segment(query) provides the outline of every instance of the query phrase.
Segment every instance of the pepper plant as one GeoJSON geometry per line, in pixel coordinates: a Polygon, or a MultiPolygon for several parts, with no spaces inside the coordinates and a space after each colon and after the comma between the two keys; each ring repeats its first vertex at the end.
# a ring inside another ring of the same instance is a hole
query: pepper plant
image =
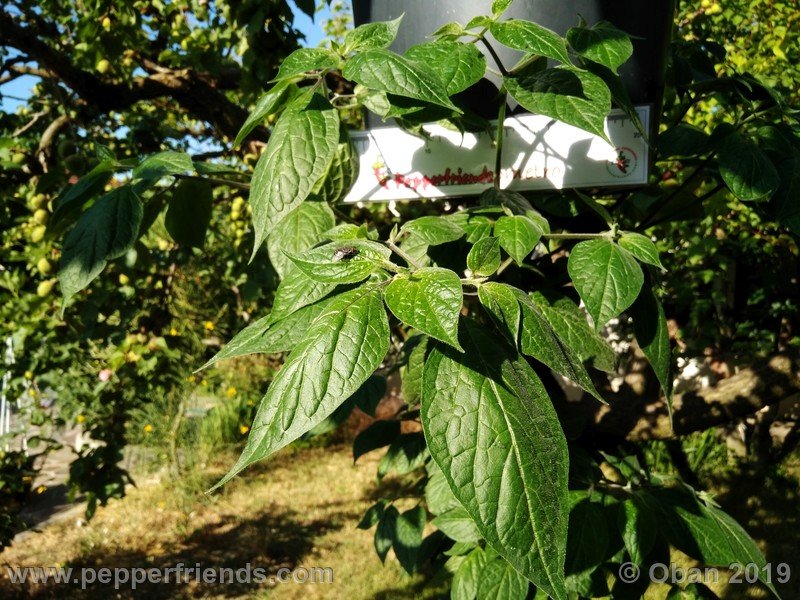
{"type": "MultiPolygon", "coordinates": [[[[606,138],[604,123],[613,103],[636,118],[616,70],[633,54],[631,40],[608,22],[574,27],[564,38],[532,22],[502,17],[511,0],[496,0],[490,14],[439,28],[430,40],[400,55],[389,50],[402,20],[361,25],[327,47],[298,49],[284,60],[269,91],[262,96],[234,142],[238,146],[256,126],[272,122],[270,138],[248,184],[236,169],[217,163],[198,163],[179,152],[162,152],[134,165],[103,152],[99,165],[62,196],[52,218],[78,219],[65,239],[59,277],[66,304],[137,241],[166,206],[166,226],[178,242],[207,226],[207,213],[187,209],[185,185],[248,188],[255,235],[249,261],[270,261],[281,278],[269,314],[241,330],[208,364],[257,352],[287,354],[283,365],[262,399],[242,455],[218,486],[301,437],[340,424],[355,407],[373,415],[391,373],[400,372],[404,405],[392,418],[377,420],[355,440],[354,457],[387,447],[378,474],[419,474],[400,495],[419,497],[418,504],[401,513],[392,497],[376,503],[363,518],[361,528],[375,528],[375,548],[382,561],[390,549],[408,572],[431,570],[452,578],[452,598],[525,598],[532,592],[557,599],[605,596],[639,598],[650,584],[645,572],[654,563],[669,564],[671,546],[708,565],[756,564],[762,584],[777,594],[773,575],[754,541],[707,494],[653,472],[625,447],[604,448],[572,433],[570,404],[562,399],[562,387],[581,390],[600,406],[619,357],[602,335],[608,323],[625,315],[632,319],[635,339],[670,404],[672,382],[670,337],[658,287],[662,265],[657,246],[647,232],[688,196],[702,202],[708,177],[713,195],[723,189],[793,219],[798,170],[779,172],[781,161],[800,158],[797,123],[778,98],[754,79],[705,79],[707,88],[732,95],[730,119],[708,134],[680,124],[652,141],[661,158],[696,157],[697,170],[675,191],[658,189],[589,194],[573,191],[523,194],[500,188],[503,122],[508,102],[606,138]],[[466,200],[412,219],[392,217],[385,209],[340,205],[357,174],[358,162],[348,125],[363,108],[423,136],[422,124],[434,121],[463,130],[495,130],[494,184],[475,201],[466,200]],[[492,72],[501,78],[496,126],[465,108],[462,93],[492,72]],[[499,63],[493,42],[524,53],[516,66],[499,63]],[[115,173],[127,175],[126,183],[85,206],[115,173]],[[630,565],[643,573],[635,582],[620,573],[630,565]]],[[[680,44],[674,57],[676,104],[694,102],[703,47],[680,44]]],[[[675,587],[669,597],[715,597],[704,586],[675,587]]],[[[689,107],[670,108],[677,123],[689,107]]]]}

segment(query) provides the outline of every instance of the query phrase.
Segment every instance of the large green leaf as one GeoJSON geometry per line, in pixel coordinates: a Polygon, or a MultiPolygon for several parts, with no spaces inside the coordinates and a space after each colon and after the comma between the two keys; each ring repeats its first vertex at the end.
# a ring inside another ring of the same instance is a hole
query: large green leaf
{"type": "Polygon", "coordinates": [[[244,356],[256,353],[278,353],[290,351],[302,340],[308,327],[322,311],[328,302],[324,300],[301,308],[285,318],[275,321],[271,314],[255,321],[240,331],[211,359],[198,370],[207,368],[222,360],[244,356]]]}
{"type": "Polygon", "coordinates": [[[425,216],[406,222],[401,229],[401,233],[406,232],[414,235],[429,245],[438,245],[454,241],[459,239],[465,235],[465,230],[451,220],[435,216],[425,216]]]}
{"type": "Polygon", "coordinates": [[[453,95],[466,89],[481,80],[485,73],[486,67],[486,59],[474,44],[467,44],[451,41],[435,41],[413,46],[406,51],[405,57],[413,61],[428,65],[437,74],[444,85],[448,95],[453,95]]]}
{"type": "Polygon", "coordinates": [[[271,384],[258,409],[245,447],[238,461],[230,471],[215,487],[219,487],[251,464],[268,456],[298,438],[328,417],[361,386],[364,381],[380,366],[389,348],[389,326],[379,287],[366,285],[333,298],[320,315],[307,329],[307,334],[291,353],[271,384]]]}
{"type": "Polygon", "coordinates": [[[395,40],[403,15],[391,21],[379,22],[364,24],[348,31],[345,37],[343,48],[345,53],[370,49],[387,48],[395,40]]]}
{"type": "Polygon", "coordinates": [[[58,276],[65,302],[69,301],[75,294],[86,287],[103,269],[108,261],[122,256],[136,241],[143,214],[142,204],[132,186],[126,185],[115,189],[101,197],[83,214],[64,241],[58,276]]]}
{"type": "Polygon", "coordinates": [[[496,222],[494,228],[494,234],[498,237],[501,247],[520,265],[531,253],[545,232],[540,224],[526,216],[520,215],[500,217],[496,222]]]}
{"type": "Polygon", "coordinates": [[[339,63],[339,58],[335,52],[324,48],[299,48],[286,57],[281,64],[277,75],[274,81],[281,81],[291,79],[313,71],[326,71],[336,69],[339,63]]]}
{"type": "Polygon", "coordinates": [[[582,362],[592,358],[594,368],[608,372],[615,372],[618,360],[617,355],[604,339],[589,325],[586,315],[578,306],[566,297],[551,301],[539,292],[534,292],[530,297],[559,336],[569,346],[577,351],[582,362]]]}
{"type": "Polygon", "coordinates": [[[800,152],[795,151],[777,164],[781,181],[780,185],[773,198],[776,209],[777,220],[796,235],[800,235],[800,152]]]}
{"type": "Polygon", "coordinates": [[[302,256],[305,251],[312,247],[323,239],[323,234],[335,225],[335,218],[331,209],[326,203],[308,201],[299,205],[281,221],[267,241],[267,248],[270,261],[278,274],[283,278],[292,267],[292,263],[286,254],[302,256]]]}
{"type": "Polygon", "coordinates": [[[355,462],[363,455],[380,448],[390,445],[400,434],[400,430],[401,422],[396,420],[377,420],[357,435],[353,443],[353,460],[355,462]]]}
{"type": "Polygon", "coordinates": [[[467,256],[467,267],[475,277],[488,277],[495,273],[499,267],[501,262],[500,245],[498,238],[494,237],[486,237],[477,241],[470,250],[467,256]]]}
{"type": "Polygon", "coordinates": [[[501,332],[508,335],[510,341],[516,348],[519,335],[519,328],[521,320],[521,309],[517,294],[518,290],[506,284],[495,282],[487,282],[479,286],[478,291],[479,300],[491,317],[497,324],[501,332]]]}
{"type": "Polygon", "coordinates": [[[741,200],[762,200],[771,196],[778,188],[780,184],[780,178],[773,164],[762,150],[751,141],[737,132],[726,136],[719,149],[718,158],[720,175],[733,194],[741,200]]]}
{"type": "Polygon", "coordinates": [[[488,561],[480,572],[476,596],[477,600],[525,600],[528,594],[529,584],[525,577],[504,560],[496,558],[488,561]]]}
{"type": "Polygon", "coordinates": [[[416,336],[405,342],[404,352],[408,352],[408,357],[406,365],[401,370],[402,381],[401,388],[403,400],[411,407],[419,402],[421,391],[423,370],[427,344],[427,337],[421,336],[416,336]],[[414,343],[413,348],[409,351],[410,342],[414,343]]]}
{"type": "Polygon", "coordinates": [[[425,489],[425,498],[428,510],[435,515],[441,514],[462,506],[453,494],[442,471],[434,461],[430,461],[426,466],[428,471],[428,479],[425,489]]]}
{"type": "Polygon", "coordinates": [[[486,542],[539,587],[558,600],[565,600],[564,571],[569,500],[567,491],[568,461],[567,444],[554,409],[539,379],[524,359],[490,333],[471,321],[465,321],[461,327],[461,343],[466,353],[460,354],[441,344],[433,346],[425,366],[422,408],[422,422],[431,455],[444,473],[454,494],[470,514],[486,542]]]}
{"type": "Polygon", "coordinates": [[[398,475],[404,475],[422,467],[429,456],[423,435],[418,432],[401,434],[393,441],[379,463],[377,473],[379,479],[392,472],[398,475]]]}
{"type": "Polygon", "coordinates": [[[450,600],[475,600],[478,592],[478,588],[482,573],[488,559],[486,553],[482,548],[478,547],[471,551],[460,565],[453,577],[450,600]]]}
{"type": "Polygon", "coordinates": [[[654,242],[649,238],[641,234],[628,232],[620,236],[618,243],[621,247],[629,251],[635,258],[644,263],[652,265],[663,269],[658,250],[654,242]]]}
{"type": "Polygon", "coordinates": [[[315,95],[307,107],[301,103],[293,105],[282,114],[275,127],[266,150],[259,159],[252,178],[250,195],[255,233],[255,243],[252,258],[265,240],[281,220],[306,199],[314,186],[327,170],[337,150],[339,135],[339,121],[338,112],[319,96],[315,95]]]}
{"type": "Polygon", "coordinates": [[[322,283],[356,283],[362,281],[380,269],[383,263],[388,262],[391,252],[387,247],[379,243],[367,240],[349,240],[349,241],[329,243],[306,252],[301,257],[287,254],[295,266],[313,280],[322,283]]]}
{"type": "Polygon", "coordinates": [[[520,337],[520,348],[524,354],[534,357],[557,373],[565,377],[602,402],[605,402],[596,389],[584,365],[578,349],[571,346],[568,339],[564,340],[539,307],[522,290],[517,290],[517,296],[521,306],[522,322],[520,337]]]}
{"type": "Polygon", "coordinates": [[[348,132],[348,126],[341,123],[339,141],[336,152],[325,174],[319,181],[312,191],[312,196],[330,204],[336,204],[343,200],[358,177],[360,165],[359,157],[348,132]]]}
{"type": "Polygon", "coordinates": [[[171,237],[178,243],[185,246],[202,248],[205,242],[206,233],[211,219],[213,198],[210,186],[203,181],[183,180],[175,189],[169,203],[165,217],[165,226],[171,237]]]}
{"type": "Polygon", "coordinates": [[[510,95],[522,106],[533,113],[545,115],[589,132],[607,140],[605,132],[605,119],[611,109],[611,96],[607,85],[595,75],[572,67],[559,67],[517,77],[505,77],[504,82],[510,95]]]}
{"type": "Polygon", "coordinates": [[[111,159],[106,159],[97,164],[91,171],[82,177],[73,185],[67,188],[54,202],[54,210],[48,223],[48,228],[51,229],[59,225],[66,219],[77,212],[92,198],[103,191],[105,186],[113,175],[117,163],[111,159]]]}
{"type": "Polygon", "coordinates": [[[717,507],[702,503],[689,494],[670,489],[661,489],[640,497],[650,506],[660,511],[659,529],[677,549],[709,566],[728,567],[732,564],[746,565],[751,563],[758,566],[759,577],[764,585],[772,591],[776,597],[780,597],[774,586],[769,580],[770,571],[766,568],[766,560],[756,544],[741,526],[729,515],[717,507]]]}
{"type": "Polygon", "coordinates": [[[605,66],[614,72],[633,55],[633,47],[629,36],[606,21],[601,21],[590,27],[578,27],[570,29],[567,34],[567,40],[574,51],[582,57],[605,66]]]}
{"type": "Polygon", "coordinates": [[[605,515],[598,504],[585,500],[577,503],[570,512],[569,519],[569,530],[567,550],[566,577],[567,588],[573,593],[577,594],[581,597],[596,597],[591,593],[593,572],[604,560],[609,541],[605,515]]]}
{"type": "Polygon", "coordinates": [[[386,49],[372,49],[359,54],[348,60],[343,70],[343,76],[370,89],[425,101],[445,107],[460,113],[461,112],[449,99],[447,89],[433,70],[426,65],[405,58],[386,49]]]}
{"type": "Polygon", "coordinates": [[[417,558],[422,542],[423,531],[426,523],[426,514],[424,508],[417,506],[402,513],[397,517],[395,525],[396,529],[393,541],[393,548],[396,556],[401,565],[407,573],[412,574],[416,572],[417,558]]]}
{"type": "Polygon", "coordinates": [[[665,395],[671,414],[672,406],[671,349],[666,318],[663,307],[649,286],[643,286],[641,292],[631,308],[631,315],[633,319],[635,336],[638,344],[650,363],[665,395]]]}
{"type": "Polygon", "coordinates": [[[429,267],[424,268],[407,275],[397,275],[385,290],[385,300],[388,307],[399,320],[436,339],[440,340],[460,349],[458,341],[458,319],[463,303],[463,293],[460,279],[454,272],[447,269],[429,267]]]}
{"type": "Polygon", "coordinates": [[[598,239],[580,242],[573,248],[568,260],[568,273],[594,321],[595,327],[598,331],[611,319],[616,317],[633,303],[637,297],[642,286],[644,278],[641,267],[629,252],[608,240],[598,239]]]}
{"type": "Polygon", "coordinates": [[[133,171],[132,176],[133,180],[146,180],[155,181],[165,176],[180,174],[193,170],[194,166],[191,157],[186,153],[171,151],[165,151],[145,158],[133,171]]]}
{"type": "Polygon", "coordinates": [[[234,141],[233,146],[238,147],[251,131],[263,122],[269,116],[276,113],[292,99],[300,93],[298,87],[285,81],[277,84],[259,98],[255,106],[238,133],[234,141]]]}
{"type": "Polygon", "coordinates": [[[286,317],[303,307],[317,302],[334,290],[337,284],[314,281],[299,269],[292,269],[280,283],[276,291],[270,316],[274,323],[286,317]]]}
{"type": "Polygon", "coordinates": [[[624,545],[632,561],[638,565],[642,565],[655,544],[658,529],[656,519],[653,512],[634,498],[619,503],[618,528],[623,539],[624,545]]]}
{"type": "Polygon", "coordinates": [[[435,526],[451,539],[460,542],[473,542],[477,543],[480,539],[480,534],[474,522],[467,511],[462,507],[456,507],[437,516],[432,522],[435,526]]]}
{"type": "Polygon", "coordinates": [[[495,39],[502,44],[511,48],[553,59],[564,63],[569,64],[569,57],[564,39],[556,33],[532,22],[516,19],[493,22],[490,30],[495,39]]]}

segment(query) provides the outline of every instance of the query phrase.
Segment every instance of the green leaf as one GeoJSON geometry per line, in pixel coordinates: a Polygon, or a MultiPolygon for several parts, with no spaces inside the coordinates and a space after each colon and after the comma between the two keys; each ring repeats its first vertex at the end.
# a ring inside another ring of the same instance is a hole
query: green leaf
{"type": "Polygon", "coordinates": [[[361,25],[347,32],[345,36],[343,53],[373,49],[387,48],[393,42],[397,35],[403,17],[402,15],[396,19],[389,21],[370,23],[361,25]]]}
{"type": "Polygon", "coordinates": [[[378,524],[383,516],[386,505],[385,499],[377,502],[368,509],[357,526],[358,529],[368,530],[378,524]]]}
{"type": "Polygon", "coordinates": [[[682,588],[676,584],[670,590],[665,600],[719,600],[719,597],[705,585],[698,583],[691,583],[682,588]]]}
{"type": "Polygon", "coordinates": [[[643,273],[640,266],[628,251],[605,239],[581,241],[573,248],[568,260],[568,272],[598,331],[611,319],[616,317],[633,303],[638,295],[643,283],[643,273]]]}
{"type": "Polygon", "coordinates": [[[653,241],[649,238],[643,235],[636,233],[624,233],[618,240],[618,244],[632,254],[635,258],[644,263],[652,265],[662,269],[664,268],[660,260],[658,249],[653,241]]]}
{"type": "Polygon", "coordinates": [[[393,314],[401,321],[434,338],[449,344],[460,350],[458,339],[458,319],[463,303],[463,293],[460,279],[454,272],[447,269],[429,267],[418,270],[408,275],[397,275],[385,290],[385,302],[393,314]]]}
{"type": "Polygon", "coordinates": [[[691,157],[704,154],[708,150],[709,142],[709,136],[706,132],[695,126],[687,123],[679,123],[660,134],[655,143],[660,159],[667,159],[673,157],[691,157]]]}
{"type": "Polygon", "coordinates": [[[115,189],[101,197],[82,215],[64,241],[58,276],[65,304],[99,275],[108,262],[123,255],[136,242],[143,213],[142,205],[132,186],[127,185],[115,189]]]}
{"type": "Polygon", "coordinates": [[[378,465],[378,478],[380,479],[390,472],[400,475],[405,475],[423,466],[428,457],[427,449],[423,435],[419,433],[406,433],[399,436],[394,440],[378,465]]]}
{"type": "Polygon", "coordinates": [[[335,225],[335,218],[331,209],[326,203],[308,201],[302,203],[293,210],[281,221],[267,241],[267,249],[270,261],[280,277],[284,277],[292,267],[292,262],[286,255],[301,255],[324,238],[323,234],[335,225]]]}
{"type": "Polygon", "coordinates": [[[486,542],[534,583],[557,600],[565,600],[564,573],[569,502],[567,489],[568,465],[567,444],[554,409],[540,381],[526,361],[511,348],[471,321],[465,321],[461,327],[464,355],[439,344],[434,345],[426,362],[423,383],[422,424],[432,457],[443,471],[454,494],[470,514],[486,542]]]}
{"type": "Polygon", "coordinates": [[[494,233],[499,240],[500,245],[518,264],[522,264],[527,256],[529,256],[545,232],[538,223],[525,216],[516,215],[500,217],[496,222],[494,228],[494,233]]]}
{"type": "Polygon", "coordinates": [[[608,372],[614,372],[618,361],[616,353],[608,344],[589,324],[583,310],[567,298],[561,298],[552,302],[547,299],[539,292],[534,292],[530,297],[556,332],[560,339],[564,340],[567,345],[577,351],[582,362],[592,359],[595,368],[608,372]]]}
{"type": "Polygon", "coordinates": [[[290,351],[301,341],[305,334],[307,328],[321,313],[328,302],[324,300],[299,309],[286,317],[276,321],[272,315],[268,315],[253,322],[238,333],[211,359],[201,367],[198,371],[208,368],[220,361],[258,353],[278,353],[290,351]]]}
{"type": "Polygon", "coordinates": [[[523,600],[527,597],[529,584],[525,577],[516,570],[507,562],[501,559],[488,560],[480,574],[477,591],[477,600],[523,600]]]}
{"type": "Polygon", "coordinates": [[[581,596],[594,596],[589,592],[592,583],[591,574],[604,560],[609,541],[605,515],[599,505],[584,499],[575,505],[570,512],[569,519],[569,534],[567,546],[566,581],[568,590],[581,596]]]}
{"type": "MultiPolygon", "coordinates": [[[[401,389],[403,399],[410,407],[419,402],[421,391],[423,370],[425,357],[427,346],[427,337],[421,336],[415,336],[418,341],[408,354],[407,364],[402,368],[401,373],[402,378],[401,389]]],[[[404,347],[404,352],[408,348],[410,339],[404,347]]]]}
{"type": "Polygon", "coordinates": [[[415,236],[427,244],[433,246],[451,242],[459,239],[465,235],[465,230],[455,223],[448,219],[442,217],[430,216],[425,216],[406,222],[400,230],[401,234],[406,232],[415,236]]]}
{"type": "Polygon", "coordinates": [[[538,306],[521,290],[516,290],[522,313],[522,326],[520,336],[520,347],[523,353],[537,359],[557,373],[565,377],[580,387],[600,401],[606,403],[596,389],[584,365],[577,349],[571,346],[561,338],[556,330],[538,306]]]}
{"type": "Polygon", "coordinates": [[[495,19],[500,16],[513,4],[514,0],[494,0],[492,4],[492,15],[495,19]]]}
{"type": "Polygon", "coordinates": [[[470,250],[467,256],[467,266],[474,276],[479,277],[490,276],[499,268],[501,261],[499,238],[493,237],[486,237],[476,242],[470,250]]]}
{"type": "Polygon", "coordinates": [[[253,110],[248,116],[234,140],[233,147],[238,147],[251,131],[262,123],[268,117],[280,111],[290,100],[299,95],[299,91],[297,87],[284,81],[276,85],[259,98],[253,110]]]}
{"type": "Polygon", "coordinates": [[[722,143],[718,153],[719,171],[723,180],[733,194],[741,200],[763,200],[771,196],[778,188],[780,184],[780,178],[776,169],[765,153],[752,142],[736,132],[727,136],[722,143]]]}
{"type": "Polygon", "coordinates": [[[165,216],[165,227],[175,242],[184,246],[202,248],[205,242],[206,233],[211,219],[213,198],[210,186],[203,181],[183,180],[178,185],[174,191],[165,216]]]}
{"type": "Polygon", "coordinates": [[[442,514],[453,509],[461,507],[461,505],[452,493],[445,477],[441,470],[435,462],[431,461],[426,465],[429,474],[425,489],[425,498],[428,510],[435,515],[442,514]]]}
{"type": "Polygon", "coordinates": [[[439,105],[459,113],[462,113],[450,100],[445,86],[428,66],[412,61],[385,49],[372,49],[359,54],[348,60],[342,72],[345,78],[360,84],[370,89],[424,101],[439,105]]]}
{"type": "Polygon", "coordinates": [[[720,509],[700,502],[689,494],[669,489],[659,489],[642,498],[649,504],[653,502],[655,507],[660,511],[660,529],[666,536],[669,542],[678,549],[691,557],[701,561],[704,565],[726,567],[734,563],[745,565],[751,563],[758,565],[760,580],[776,597],[780,597],[774,586],[765,576],[770,572],[765,568],[766,561],[759,548],[742,527],[730,516],[720,509]]]}
{"type": "Polygon", "coordinates": [[[590,27],[581,27],[571,28],[567,33],[567,40],[574,51],[584,58],[607,67],[614,72],[633,55],[633,46],[628,35],[606,21],[601,21],[590,27]]]}
{"type": "Polygon", "coordinates": [[[440,530],[451,539],[459,542],[476,543],[480,541],[481,537],[479,532],[468,512],[462,507],[457,507],[441,514],[433,519],[432,523],[440,530]]]}
{"type": "Polygon", "coordinates": [[[605,129],[605,119],[611,109],[611,96],[608,88],[602,80],[593,74],[571,67],[563,66],[517,77],[505,77],[504,82],[509,94],[526,109],[536,114],[541,114],[574,126],[607,140],[605,129]]]}
{"type": "Polygon", "coordinates": [[[517,19],[510,19],[505,21],[498,21],[491,24],[490,31],[497,41],[508,47],[552,59],[569,64],[569,57],[564,39],[556,33],[535,23],[517,19]]]}
{"type": "Polygon", "coordinates": [[[388,351],[389,339],[388,319],[383,306],[379,288],[372,286],[362,286],[332,299],[317,319],[308,327],[306,336],[294,349],[270,385],[258,408],[246,445],[240,458],[230,471],[214,488],[221,486],[249,465],[268,456],[301,436],[329,416],[362,385],[380,365],[388,351]]]}
{"type": "Polygon", "coordinates": [[[655,544],[658,528],[656,520],[652,512],[633,498],[624,501],[619,504],[618,528],[623,540],[626,549],[632,561],[638,565],[642,565],[655,544]]]}
{"type": "Polygon", "coordinates": [[[773,197],[776,209],[776,215],[779,222],[796,235],[800,235],[800,152],[792,152],[791,155],[780,161],[777,165],[781,181],[780,185],[773,197]]]}
{"type": "Polygon", "coordinates": [[[510,286],[502,283],[488,282],[481,285],[478,289],[479,300],[492,318],[497,324],[501,332],[508,335],[510,341],[516,348],[521,320],[521,310],[516,290],[510,286]]]}
{"type": "Polygon", "coordinates": [[[323,283],[357,283],[364,280],[372,274],[381,269],[381,265],[390,258],[391,252],[387,247],[382,244],[366,240],[351,240],[342,242],[332,242],[306,252],[301,257],[287,254],[295,266],[313,280],[323,283]]]}
{"type": "Polygon", "coordinates": [[[319,181],[312,191],[312,195],[329,204],[336,204],[344,199],[358,176],[360,165],[359,157],[348,132],[348,126],[340,123],[340,132],[339,141],[336,152],[325,174],[319,181]]]}
{"type": "Polygon", "coordinates": [[[316,183],[327,170],[337,150],[339,135],[339,113],[323,99],[315,95],[308,107],[303,107],[302,103],[293,105],[282,114],[275,127],[266,150],[259,159],[252,178],[250,195],[255,233],[255,243],[251,261],[262,244],[273,231],[281,220],[305,200],[316,183]]]}
{"type": "Polygon", "coordinates": [[[147,157],[133,170],[132,177],[133,180],[145,180],[156,181],[166,176],[186,173],[194,169],[193,163],[191,157],[186,153],[171,151],[166,151],[147,157]]]}
{"type": "Polygon", "coordinates": [[[392,545],[395,536],[397,520],[400,513],[393,505],[385,509],[377,527],[374,538],[374,543],[377,554],[383,563],[387,554],[392,545]]]}
{"type": "Polygon", "coordinates": [[[327,71],[336,69],[339,64],[339,58],[335,52],[324,48],[299,48],[293,52],[283,60],[274,81],[278,82],[291,79],[313,71],[327,71]]]}
{"type": "Polygon", "coordinates": [[[53,213],[48,223],[48,228],[53,228],[78,211],[92,198],[103,191],[106,185],[113,175],[116,162],[107,160],[101,162],[74,184],[69,187],[55,200],[53,213]]]}
{"type": "Polygon", "coordinates": [[[396,529],[393,544],[393,548],[396,556],[401,565],[407,573],[412,574],[416,572],[417,558],[422,542],[423,531],[426,523],[426,517],[425,510],[419,505],[400,514],[396,521],[396,529]]]}
{"type": "Polygon", "coordinates": [[[668,407],[671,415],[672,409],[671,349],[666,318],[663,307],[649,286],[644,285],[637,299],[631,307],[631,311],[637,343],[651,364],[667,400],[668,407]]]}
{"type": "Polygon", "coordinates": [[[353,444],[353,458],[355,462],[363,455],[377,449],[390,445],[400,434],[400,421],[379,420],[374,422],[368,427],[359,433],[356,437],[353,444]]]}
{"type": "Polygon", "coordinates": [[[468,88],[482,79],[486,70],[486,59],[474,44],[468,44],[452,41],[435,41],[414,46],[408,49],[404,56],[410,60],[427,65],[436,73],[443,84],[448,95],[453,95],[468,88]]]}
{"type": "Polygon", "coordinates": [[[385,377],[378,375],[372,375],[362,385],[353,396],[356,406],[366,414],[373,417],[378,406],[382,399],[386,396],[387,388],[387,381],[385,377]]]}
{"type": "Polygon", "coordinates": [[[466,558],[461,564],[453,577],[450,598],[453,600],[475,600],[477,594],[482,572],[488,560],[486,554],[482,548],[478,547],[471,551],[466,558]]]}
{"type": "Polygon", "coordinates": [[[298,269],[293,269],[280,283],[276,291],[270,316],[272,321],[276,322],[285,318],[301,308],[319,301],[335,289],[336,284],[318,282],[311,279],[298,269]]]}

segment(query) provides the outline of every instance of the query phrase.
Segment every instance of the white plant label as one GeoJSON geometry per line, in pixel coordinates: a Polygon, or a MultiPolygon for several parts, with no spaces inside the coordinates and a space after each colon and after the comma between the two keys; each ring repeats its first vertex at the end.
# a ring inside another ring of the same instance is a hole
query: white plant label
{"type": "MultiPolygon", "coordinates": [[[[613,111],[606,120],[606,131],[614,146],[594,135],[545,116],[529,114],[516,115],[505,120],[500,182],[502,188],[519,191],[573,188],[640,186],[648,182],[648,146],[634,124],[620,111],[613,111]]],[[[460,133],[435,124],[424,126],[428,139],[409,134],[398,127],[384,127],[351,134],[360,159],[359,177],[344,201],[348,203],[401,200],[477,195],[493,185],[495,162],[494,133],[460,133]]],[[[636,109],[646,132],[649,128],[650,106],[641,106],[636,109]]]]}

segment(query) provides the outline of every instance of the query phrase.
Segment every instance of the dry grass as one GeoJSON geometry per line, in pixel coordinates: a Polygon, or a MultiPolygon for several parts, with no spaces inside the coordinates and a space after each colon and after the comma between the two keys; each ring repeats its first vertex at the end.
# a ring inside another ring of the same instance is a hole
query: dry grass
{"type": "MultiPolygon", "coordinates": [[[[131,491],[129,497],[99,510],[92,522],[78,527],[74,520],[53,524],[19,542],[1,555],[2,565],[66,565],[74,567],[170,567],[182,562],[190,566],[241,568],[248,563],[274,574],[280,567],[332,567],[335,575],[333,584],[225,585],[151,585],[132,592],[128,590],[113,591],[107,586],[95,586],[86,591],[70,586],[18,588],[6,580],[5,567],[0,582],[0,597],[41,598],[208,598],[267,597],[271,599],[318,598],[417,598],[422,577],[407,577],[392,558],[383,567],[372,549],[372,534],[355,528],[364,511],[374,502],[376,458],[365,457],[354,467],[347,448],[287,450],[266,465],[233,482],[222,493],[210,498],[198,493],[176,492],[169,483],[149,483],[131,491]]],[[[223,472],[218,468],[207,472],[204,483],[209,485],[223,472]]]]}

